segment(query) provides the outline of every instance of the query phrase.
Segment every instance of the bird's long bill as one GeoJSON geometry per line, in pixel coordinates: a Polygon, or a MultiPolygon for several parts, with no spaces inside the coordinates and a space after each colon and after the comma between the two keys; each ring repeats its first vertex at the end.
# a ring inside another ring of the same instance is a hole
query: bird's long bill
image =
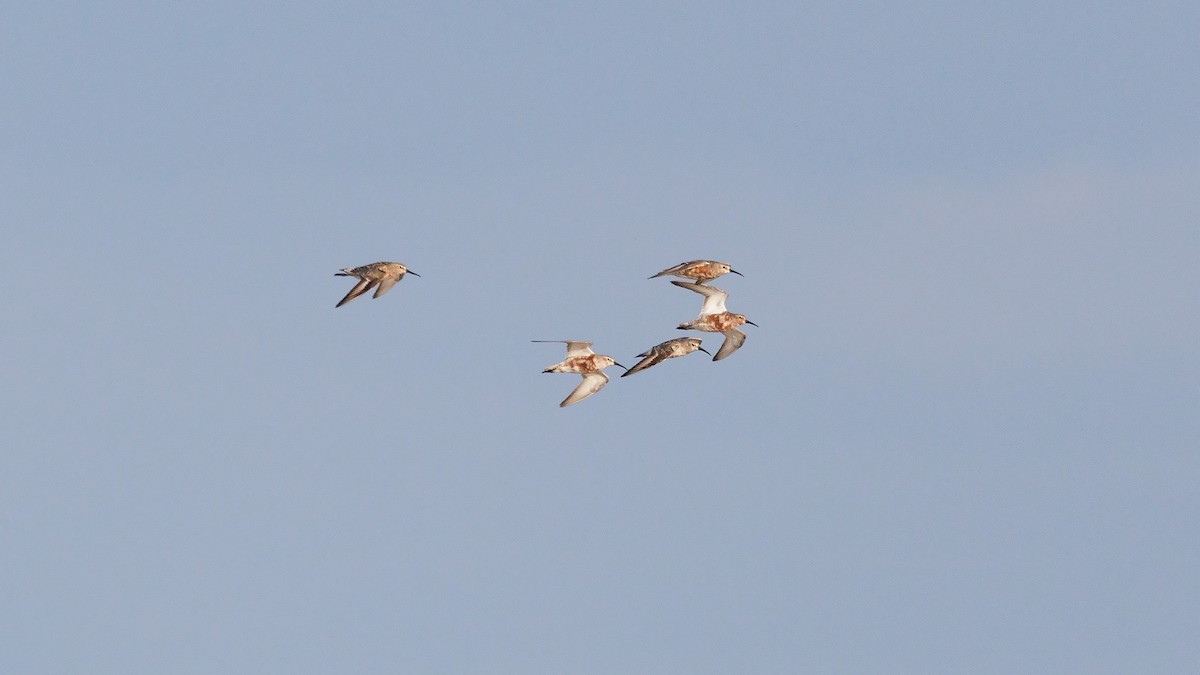
{"type": "Polygon", "coordinates": [[[736,271],[737,270],[730,269],[730,272],[744,277],[741,273],[736,271]]]}
{"type": "Polygon", "coordinates": [[[618,363],[614,362],[613,366],[614,365],[620,367],[627,371],[629,370],[628,368],[618,363]]]}
{"type": "Polygon", "coordinates": [[[697,347],[698,350],[710,355],[711,356],[712,354],[702,347],[697,347]]]}
{"type": "Polygon", "coordinates": [[[755,323],[751,321],[747,320],[746,323],[747,324],[752,325],[758,327],[758,324],[755,323]]]}
{"type": "Polygon", "coordinates": [[[406,273],[415,276],[419,277],[422,276],[415,272],[410,269],[406,270],[406,273]]]}

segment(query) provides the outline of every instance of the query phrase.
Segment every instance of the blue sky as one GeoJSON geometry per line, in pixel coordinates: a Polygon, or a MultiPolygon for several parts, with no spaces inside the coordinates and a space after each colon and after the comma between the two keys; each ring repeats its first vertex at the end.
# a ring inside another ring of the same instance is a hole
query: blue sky
{"type": "Polygon", "coordinates": [[[1190,3],[916,3],[490,3],[211,3],[169,6],[59,2],[5,8],[0,26],[0,218],[4,222],[0,488],[0,671],[15,673],[729,673],[1191,673],[1200,667],[1200,496],[1200,272],[1200,10],[1190,3]],[[694,355],[621,380],[576,407],[556,407],[579,378],[541,373],[563,350],[531,339],[585,339],[626,365],[697,314],[700,298],[648,275],[692,257],[726,260],[745,275],[716,282],[753,322],[745,348],[719,364],[694,355]],[[334,271],[377,260],[401,260],[417,271],[383,298],[332,308],[352,284],[334,271]]]}

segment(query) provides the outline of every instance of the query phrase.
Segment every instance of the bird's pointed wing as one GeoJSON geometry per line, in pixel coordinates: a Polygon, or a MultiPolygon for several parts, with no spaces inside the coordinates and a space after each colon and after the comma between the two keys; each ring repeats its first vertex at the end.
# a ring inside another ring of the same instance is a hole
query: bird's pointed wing
{"type": "Polygon", "coordinates": [[[531,342],[540,343],[565,343],[567,346],[567,357],[582,356],[591,355],[595,353],[590,349],[592,342],[586,341],[554,340],[531,340],[531,342]]]}
{"type": "Polygon", "coordinates": [[[586,356],[594,354],[591,348],[592,342],[586,341],[564,341],[567,346],[567,357],[586,356]]]}
{"type": "Polygon", "coordinates": [[[620,376],[625,377],[658,364],[664,359],[659,350],[651,350],[640,355],[645,357],[640,361],[620,376]]]}
{"type": "Polygon", "coordinates": [[[376,283],[364,278],[359,281],[335,307],[339,307],[360,296],[370,290],[376,283]]]}
{"type": "Polygon", "coordinates": [[[723,332],[725,340],[715,356],[713,357],[713,361],[717,361],[727,357],[740,348],[744,343],[746,339],[746,334],[736,328],[723,332]]]}
{"type": "Polygon", "coordinates": [[[700,315],[718,314],[726,311],[726,300],[728,293],[721,289],[711,286],[693,283],[672,280],[671,283],[677,286],[691,290],[704,296],[704,300],[700,315]]]}
{"type": "Polygon", "coordinates": [[[677,274],[698,261],[687,261],[666,269],[648,278],[652,279],[663,276],[677,274]]]}
{"type": "Polygon", "coordinates": [[[582,382],[573,390],[569,396],[560,403],[560,407],[565,407],[583,400],[596,393],[608,383],[609,379],[603,372],[597,371],[582,374],[582,382]]]}

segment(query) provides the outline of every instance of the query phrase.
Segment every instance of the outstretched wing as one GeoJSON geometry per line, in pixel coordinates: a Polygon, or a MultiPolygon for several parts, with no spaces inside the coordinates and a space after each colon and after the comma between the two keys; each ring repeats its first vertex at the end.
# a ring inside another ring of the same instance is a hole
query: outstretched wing
{"type": "Polygon", "coordinates": [[[608,383],[609,379],[603,372],[597,371],[582,374],[582,382],[573,390],[569,396],[560,403],[560,407],[565,407],[583,400],[596,393],[608,383]]]}
{"type": "Polygon", "coordinates": [[[339,307],[369,291],[377,282],[362,277],[358,282],[341,301],[339,301],[335,307],[339,307]]]}
{"type": "Polygon", "coordinates": [[[725,339],[721,347],[713,358],[713,361],[718,361],[730,355],[741,347],[744,343],[746,339],[746,334],[736,328],[723,332],[725,339]]]}
{"type": "Polygon", "coordinates": [[[585,341],[553,340],[533,340],[530,342],[545,343],[565,343],[567,346],[567,357],[586,356],[594,354],[590,347],[593,342],[585,341]]]}
{"type": "Polygon", "coordinates": [[[693,283],[672,280],[671,283],[679,287],[691,290],[704,296],[704,300],[700,315],[719,314],[727,311],[725,305],[728,293],[721,289],[711,286],[693,283]]]}
{"type": "Polygon", "coordinates": [[[565,341],[567,346],[567,357],[588,356],[595,354],[591,348],[592,342],[586,341],[565,341]]]}
{"type": "Polygon", "coordinates": [[[690,266],[702,261],[687,261],[664,270],[648,278],[652,279],[663,276],[678,274],[690,266]]]}
{"type": "Polygon", "coordinates": [[[658,364],[665,359],[659,349],[653,349],[641,354],[644,358],[620,376],[625,377],[658,364]]]}

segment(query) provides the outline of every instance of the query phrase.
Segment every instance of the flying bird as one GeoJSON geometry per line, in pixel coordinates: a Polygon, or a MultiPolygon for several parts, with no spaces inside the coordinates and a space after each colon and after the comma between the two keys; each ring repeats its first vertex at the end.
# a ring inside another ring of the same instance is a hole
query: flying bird
{"type": "Polygon", "coordinates": [[[559,342],[567,344],[567,357],[562,361],[543,370],[544,373],[578,373],[583,377],[582,381],[559,405],[565,407],[583,400],[596,393],[608,383],[610,379],[601,371],[606,367],[614,365],[625,368],[611,357],[594,353],[591,348],[592,342],[579,341],[533,340],[533,342],[559,342]]]}
{"type": "Polygon", "coordinates": [[[712,354],[701,347],[701,339],[697,338],[685,337],[665,341],[638,355],[643,359],[620,376],[625,377],[658,364],[668,359],[683,356],[698,350],[710,355],[712,354]]]}
{"type": "Polygon", "coordinates": [[[725,340],[713,359],[714,362],[725,358],[741,347],[747,336],[736,327],[746,324],[757,326],[743,315],[726,311],[727,292],[721,289],[696,283],[690,283],[671,280],[672,284],[695,292],[704,296],[701,312],[697,319],[677,326],[682,330],[695,330],[707,332],[720,332],[725,336],[725,340]]]}
{"type": "Polygon", "coordinates": [[[651,279],[667,275],[693,280],[699,285],[728,273],[745,276],[731,268],[730,264],[726,263],[708,260],[694,260],[676,265],[649,277],[651,279]]]}
{"type": "Polygon", "coordinates": [[[405,265],[397,262],[376,262],[367,265],[351,268],[345,268],[336,273],[335,276],[349,276],[356,277],[360,280],[335,307],[339,307],[375,288],[374,298],[378,298],[389,290],[404,277],[406,273],[420,277],[417,273],[407,269],[405,265]]]}

